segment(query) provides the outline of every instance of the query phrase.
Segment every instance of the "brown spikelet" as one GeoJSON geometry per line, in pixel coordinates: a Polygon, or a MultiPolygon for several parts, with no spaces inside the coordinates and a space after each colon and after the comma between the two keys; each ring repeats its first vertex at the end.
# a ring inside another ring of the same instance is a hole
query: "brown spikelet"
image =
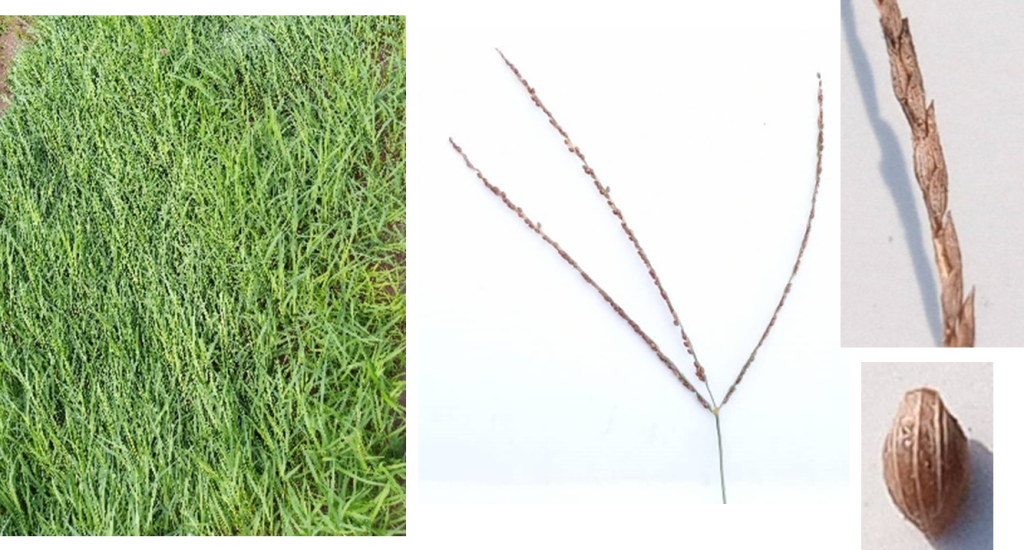
{"type": "Polygon", "coordinates": [[[972,347],[975,338],[974,317],[974,304],[975,292],[973,286],[970,292],[962,304],[952,347],[972,347]]]}
{"type": "Polygon", "coordinates": [[[974,347],[974,322],[973,291],[966,301],[963,297],[963,275],[960,249],[952,217],[948,210],[948,175],[936,120],[934,103],[927,103],[921,73],[908,22],[901,14],[896,0],[874,0],[880,12],[880,20],[889,55],[893,88],[911,129],[913,145],[914,171],[928,212],[941,288],[941,301],[943,312],[943,346],[948,347],[974,347]]]}

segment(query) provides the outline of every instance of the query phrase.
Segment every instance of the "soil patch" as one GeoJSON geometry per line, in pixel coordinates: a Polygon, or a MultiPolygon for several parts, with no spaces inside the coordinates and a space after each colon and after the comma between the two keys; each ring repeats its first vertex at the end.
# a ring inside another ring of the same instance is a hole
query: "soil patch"
{"type": "Polygon", "coordinates": [[[20,44],[26,41],[28,30],[28,25],[24,20],[11,16],[0,16],[0,28],[4,29],[0,37],[0,117],[8,105],[11,95],[7,88],[7,75],[20,44]]]}

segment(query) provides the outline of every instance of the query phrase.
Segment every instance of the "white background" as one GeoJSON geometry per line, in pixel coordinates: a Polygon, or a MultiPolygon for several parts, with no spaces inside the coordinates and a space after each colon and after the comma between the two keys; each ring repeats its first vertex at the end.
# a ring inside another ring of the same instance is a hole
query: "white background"
{"type": "MultiPolygon", "coordinates": [[[[909,20],[929,102],[933,100],[949,175],[949,207],[954,218],[963,256],[965,293],[976,285],[976,346],[1024,346],[1024,285],[1019,284],[1024,268],[1024,254],[1019,253],[1024,232],[1024,184],[1024,84],[1024,2],[1005,0],[981,2],[937,2],[925,0],[900,0],[903,15],[909,20]]],[[[877,11],[872,1],[843,0],[842,64],[843,128],[842,340],[844,346],[936,346],[941,344],[939,289],[927,216],[913,171],[910,129],[892,90],[889,63],[877,11]]]]}
{"type": "Polygon", "coordinates": [[[452,135],[494,184],[498,184],[555,238],[628,310],[692,379],[677,332],[636,254],[578,164],[492,48],[498,46],[514,61],[591,162],[641,240],[672,298],[705,366],[715,395],[721,399],[762,332],[785,284],[802,237],[813,186],[817,111],[817,71],[825,79],[826,127],[825,171],[811,241],[785,309],[747,377],[722,414],[727,480],[731,502],[790,502],[831,511],[849,504],[849,373],[838,347],[838,122],[836,10],[817,11],[824,19],[796,24],[780,12],[766,19],[725,18],[738,11],[695,18],[647,16],[642,20],[575,21],[578,28],[545,21],[434,21],[441,29],[410,43],[409,130],[409,340],[416,390],[419,489],[416,507],[430,515],[433,528],[484,507],[510,514],[552,506],[621,513],[613,504],[628,501],[671,514],[685,505],[718,503],[718,463],[713,419],[579,276],[479,183],[446,142],[452,135]]]}
{"type": "Polygon", "coordinates": [[[861,365],[862,375],[863,443],[861,447],[863,472],[862,485],[862,546],[873,550],[927,548],[931,546],[916,527],[897,512],[884,483],[882,459],[882,444],[892,426],[898,406],[906,392],[927,386],[938,391],[947,409],[957,420],[968,440],[970,461],[970,482],[957,519],[943,536],[940,548],[990,548],[992,544],[994,438],[993,433],[993,366],[985,363],[866,363],[861,365]]]}

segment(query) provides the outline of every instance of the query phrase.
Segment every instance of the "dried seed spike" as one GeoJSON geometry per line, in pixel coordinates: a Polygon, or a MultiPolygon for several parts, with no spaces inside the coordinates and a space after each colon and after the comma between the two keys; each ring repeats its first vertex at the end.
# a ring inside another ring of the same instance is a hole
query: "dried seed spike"
{"type": "Polygon", "coordinates": [[[897,0],[875,0],[889,56],[893,90],[909,124],[912,135],[914,170],[928,214],[935,248],[935,256],[942,287],[941,301],[943,312],[943,346],[950,347],[968,342],[973,346],[974,311],[971,306],[969,319],[963,317],[963,274],[958,242],[948,211],[948,174],[937,126],[934,104],[927,102],[920,68],[907,19],[902,17],[897,0]],[[962,336],[958,328],[961,324],[965,327],[962,336]],[[968,327],[972,336],[967,337],[968,327]]]}
{"type": "MultiPolygon", "coordinates": [[[[453,148],[463,159],[467,167],[472,170],[487,189],[500,198],[507,208],[515,212],[524,223],[554,249],[561,256],[563,260],[576,270],[585,281],[598,292],[609,305],[634,331],[650,348],[661,361],[676,377],[685,388],[693,393],[700,404],[706,409],[711,410],[711,406],[672,361],[611,296],[600,286],[593,279],[562,247],[542,230],[539,223],[535,222],[526,215],[523,210],[509,199],[504,191],[489,181],[478,168],[473,165],[468,156],[453,139],[449,137],[449,142],[453,148]]],[[[703,374],[702,369],[697,372],[703,374]]]]}
{"type": "Polygon", "coordinates": [[[883,470],[886,486],[893,501],[906,518],[933,540],[950,526],[957,515],[967,487],[969,475],[969,461],[967,441],[957,420],[950,414],[937,391],[929,388],[921,388],[905,393],[883,447],[883,470]]]}
{"type": "Polygon", "coordinates": [[[551,125],[558,131],[569,151],[575,155],[583,165],[583,169],[591,178],[597,191],[607,199],[607,203],[612,212],[621,222],[621,226],[648,270],[652,280],[668,309],[672,318],[674,326],[678,327],[684,346],[694,358],[694,369],[699,379],[705,382],[703,369],[699,366],[689,338],[670,299],[654,269],[646,255],[635,234],[628,225],[621,211],[616,205],[610,196],[610,188],[604,186],[588,163],[585,156],[579,147],[574,145],[569,136],[562,126],[558,124],[553,115],[541,101],[535,90],[522,75],[518,69],[501,51],[495,48],[504,62],[524,87],[537,107],[546,115],[551,125]]]}
{"type": "Polygon", "coordinates": [[[804,234],[792,271],[778,303],[760,339],[755,346],[733,383],[728,390],[721,404],[722,407],[728,402],[756,357],[757,353],[775,324],[781,310],[792,287],[793,281],[799,269],[803,254],[807,246],[814,217],[821,179],[823,150],[823,132],[824,128],[823,117],[823,97],[821,81],[819,74],[818,89],[818,130],[815,178],[814,188],[809,212],[804,234]]]}

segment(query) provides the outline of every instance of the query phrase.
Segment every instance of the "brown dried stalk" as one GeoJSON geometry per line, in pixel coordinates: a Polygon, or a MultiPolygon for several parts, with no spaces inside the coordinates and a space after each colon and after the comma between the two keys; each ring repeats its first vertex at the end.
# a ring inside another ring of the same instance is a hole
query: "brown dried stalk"
{"type": "Polygon", "coordinates": [[[819,110],[817,123],[818,129],[816,156],[815,184],[809,213],[799,251],[790,276],[771,318],[763,333],[734,382],[727,392],[722,402],[723,406],[728,402],[738,385],[742,380],[775,323],[789,293],[798,270],[805,250],[808,243],[812,222],[814,218],[817,198],[820,186],[820,178],[822,170],[823,140],[823,94],[820,74],[818,74],[818,94],[817,98],[819,110]]]}
{"type": "Polygon", "coordinates": [[[676,312],[667,293],[663,287],[655,270],[633,232],[627,224],[621,211],[616,205],[610,195],[610,189],[602,184],[595,172],[589,165],[581,150],[573,144],[567,133],[543,104],[537,95],[535,89],[529,85],[518,69],[507,59],[501,51],[497,50],[499,54],[521,83],[527,90],[536,106],[540,108],[548,118],[549,122],[559,133],[568,149],[580,159],[583,170],[592,180],[597,191],[605,198],[610,209],[619,220],[622,228],[630,240],[647,269],[663,300],[666,304],[673,319],[674,325],[679,327],[682,340],[687,353],[692,356],[697,378],[706,384],[706,377],[705,372],[696,356],[694,349],[676,312]]]}
{"type": "Polygon", "coordinates": [[[926,103],[923,81],[911,35],[908,20],[902,17],[896,0],[875,0],[889,55],[894,93],[902,108],[911,130],[914,152],[914,171],[928,211],[936,262],[942,286],[941,299],[944,326],[943,345],[947,347],[973,347],[975,335],[974,306],[974,287],[966,298],[963,298],[963,268],[958,240],[951,213],[947,211],[948,176],[938,131],[933,102],[926,103]]]}
{"type": "Polygon", "coordinates": [[[647,269],[672,317],[674,325],[679,327],[682,340],[687,353],[692,357],[697,378],[704,383],[711,400],[710,405],[658,346],[606,291],[599,286],[559,244],[542,231],[540,224],[533,221],[500,188],[489,182],[482,172],[473,165],[462,149],[450,138],[451,145],[462,157],[466,164],[492,193],[499,197],[529,227],[558,252],[561,257],[578,272],[631,327],[674,374],[683,386],[694,394],[701,405],[715,416],[718,438],[723,504],[726,500],[722,464],[722,452],[720,422],[720,409],[731,397],[773,327],[790,291],[808,241],[820,183],[823,147],[823,100],[820,76],[818,86],[818,128],[817,157],[814,192],[803,239],[789,279],[778,304],[760,339],[728,391],[721,405],[716,403],[707,380],[705,371],[697,359],[696,354],[672,303],[647,255],[633,232],[626,222],[623,214],[611,198],[609,188],[603,185],[579,148],[573,144],[567,133],[541,101],[534,88],[530,86],[520,72],[499,50],[498,52],[506,64],[525,88],[536,106],[544,112],[552,126],[558,131],[569,151],[577,156],[582,163],[583,170],[592,180],[596,189],[604,198],[647,269]]]}
{"type": "Polygon", "coordinates": [[[454,149],[460,154],[469,168],[475,172],[477,176],[489,190],[497,196],[513,211],[520,217],[522,221],[558,252],[560,256],[580,274],[586,282],[592,286],[613,309],[619,316],[623,318],[644,341],[657,356],[676,376],[682,385],[693,393],[703,407],[710,410],[710,406],[671,360],[662,352],[660,348],[604,289],[596,283],[564,249],[541,229],[541,225],[533,221],[514,203],[509,199],[506,193],[496,186],[490,183],[480,170],[475,167],[461,148],[450,138],[449,140],[454,149]]]}

